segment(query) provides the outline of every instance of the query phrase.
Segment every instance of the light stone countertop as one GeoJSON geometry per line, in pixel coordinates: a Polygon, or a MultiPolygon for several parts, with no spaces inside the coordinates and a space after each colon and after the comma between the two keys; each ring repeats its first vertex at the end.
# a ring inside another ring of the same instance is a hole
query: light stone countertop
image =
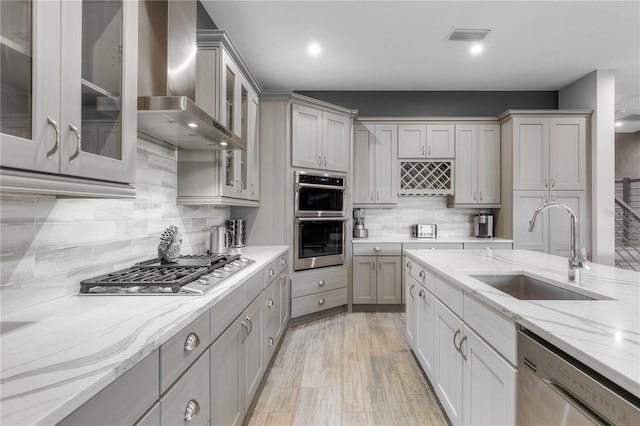
{"type": "Polygon", "coordinates": [[[386,236],[384,237],[362,238],[352,238],[352,244],[362,244],[369,243],[373,244],[382,243],[418,243],[431,244],[460,243],[513,243],[513,239],[499,238],[487,238],[465,237],[439,237],[435,239],[429,238],[401,237],[386,236]]]}
{"type": "Polygon", "coordinates": [[[151,295],[133,296],[97,295],[69,296],[1,317],[2,322],[27,322],[24,326],[3,334],[0,351],[0,424],[5,425],[49,425],[57,423],[127,371],[199,316],[213,307],[232,291],[287,250],[287,246],[256,246],[242,249],[242,255],[254,259],[255,263],[239,271],[210,293],[203,296],[151,295]]]}
{"type": "Polygon", "coordinates": [[[492,254],[481,250],[408,250],[404,253],[409,257],[426,264],[437,273],[458,284],[465,294],[469,294],[489,306],[502,313],[601,374],[636,396],[640,398],[640,273],[591,263],[590,270],[583,270],[579,290],[567,280],[567,258],[523,250],[493,250],[492,254]],[[504,293],[469,276],[474,274],[524,272],[533,277],[552,280],[558,285],[580,292],[605,296],[611,300],[582,300],[578,301],[560,300],[519,300],[504,293]]]}

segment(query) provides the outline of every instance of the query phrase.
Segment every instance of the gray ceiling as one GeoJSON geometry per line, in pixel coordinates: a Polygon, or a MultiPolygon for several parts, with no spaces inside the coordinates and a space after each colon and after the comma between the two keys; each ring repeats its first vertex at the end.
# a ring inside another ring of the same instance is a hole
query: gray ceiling
{"type": "Polygon", "coordinates": [[[456,90],[508,91],[517,90],[558,90],[596,69],[616,70],[616,99],[617,119],[634,118],[617,131],[640,131],[640,43],[640,1],[390,1],[226,1],[200,0],[219,28],[226,30],[264,89],[323,90],[409,90],[413,91],[456,90]],[[448,35],[454,27],[492,29],[484,41],[484,53],[474,57],[468,53],[470,43],[448,41],[448,35]],[[322,52],[317,58],[307,54],[307,46],[312,40],[322,45],[322,52]]]}

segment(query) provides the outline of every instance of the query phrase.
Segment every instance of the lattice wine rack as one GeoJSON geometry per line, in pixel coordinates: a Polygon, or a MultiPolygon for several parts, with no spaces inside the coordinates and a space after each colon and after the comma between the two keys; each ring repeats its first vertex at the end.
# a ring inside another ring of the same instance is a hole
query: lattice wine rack
{"type": "Polygon", "coordinates": [[[453,161],[411,160],[413,161],[400,161],[400,182],[399,195],[452,195],[454,191],[453,183],[454,167],[453,161]]]}

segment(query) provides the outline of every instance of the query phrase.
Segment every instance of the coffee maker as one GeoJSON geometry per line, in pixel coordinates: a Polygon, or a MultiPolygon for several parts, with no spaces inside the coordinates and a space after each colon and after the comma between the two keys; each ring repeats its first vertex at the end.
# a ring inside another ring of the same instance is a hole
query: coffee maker
{"type": "Polygon", "coordinates": [[[364,222],[365,214],[365,210],[360,208],[353,209],[354,226],[353,231],[353,238],[368,238],[368,231],[365,227],[364,222]]]}
{"type": "Polygon", "coordinates": [[[493,215],[489,214],[485,212],[481,212],[481,213],[474,217],[474,225],[475,237],[480,238],[493,238],[493,215]]]}

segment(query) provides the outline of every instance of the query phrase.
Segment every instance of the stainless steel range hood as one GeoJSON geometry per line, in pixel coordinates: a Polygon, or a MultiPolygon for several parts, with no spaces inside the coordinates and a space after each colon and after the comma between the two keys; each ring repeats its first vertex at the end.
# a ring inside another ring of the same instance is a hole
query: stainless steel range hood
{"type": "Polygon", "coordinates": [[[167,1],[143,0],[139,4],[138,123],[138,132],[140,137],[164,145],[185,149],[197,150],[246,149],[246,142],[224,126],[209,113],[195,103],[197,35],[197,0],[171,0],[167,1]]]}

